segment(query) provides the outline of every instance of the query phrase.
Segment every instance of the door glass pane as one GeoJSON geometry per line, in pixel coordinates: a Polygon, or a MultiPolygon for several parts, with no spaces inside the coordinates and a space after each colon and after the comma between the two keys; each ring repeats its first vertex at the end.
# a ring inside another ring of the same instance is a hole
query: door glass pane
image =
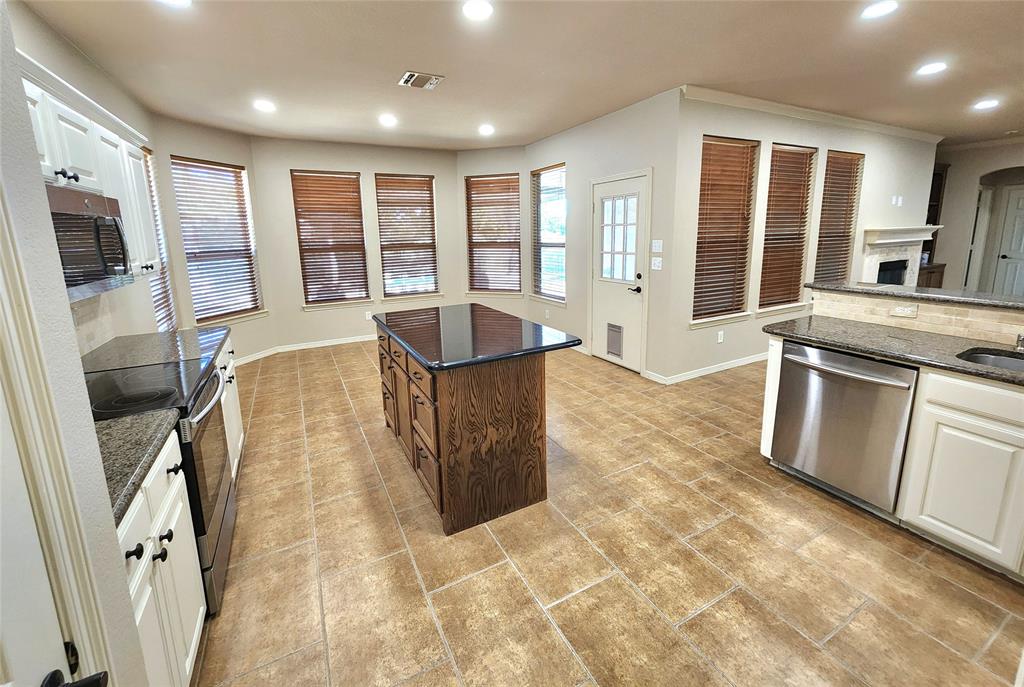
{"type": "Polygon", "coordinates": [[[611,198],[603,199],[603,223],[607,225],[613,223],[612,216],[612,208],[613,202],[611,198]]]}
{"type": "Polygon", "coordinates": [[[632,224],[636,224],[637,220],[637,196],[629,196],[627,199],[627,205],[626,222],[632,224]]]}
{"type": "Polygon", "coordinates": [[[623,268],[622,255],[617,253],[614,257],[613,266],[613,278],[619,280],[623,279],[623,268]]]}
{"type": "Polygon", "coordinates": [[[601,257],[601,278],[631,283],[635,283],[635,272],[637,264],[637,233],[638,197],[634,194],[602,198],[601,257]]]}
{"type": "Polygon", "coordinates": [[[624,223],[624,198],[619,197],[615,199],[615,223],[620,224],[624,223]]]}
{"type": "Polygon", "coordinates": [[[610,226],[604,226],[603,229],[603,253],[611,252],[612,248],[612,232],[610,226]]]}
{"type": "Polygon", "coordinates": [[[612,278],[612,269],[611,267],[612,255],[608,253],[604,253],[602,257],[602,276],[605,278],[612,278]]]}
{"type": "Polygon", "coordinates": [[[633,226],[627,226],[626,229],[625,252],[636,254],[636,228],[634,224],[633,226]]]}
{"type": "Polygon", "coordinates": [[[625,255],[625,280],[631,281],[635,279],[636,267],[636,255],[625,255]]]}
{"type": "Polygon", "coordinates": [[[623,226],[614,226],[614,250],[618,252],[623,252],[623,226]]]}

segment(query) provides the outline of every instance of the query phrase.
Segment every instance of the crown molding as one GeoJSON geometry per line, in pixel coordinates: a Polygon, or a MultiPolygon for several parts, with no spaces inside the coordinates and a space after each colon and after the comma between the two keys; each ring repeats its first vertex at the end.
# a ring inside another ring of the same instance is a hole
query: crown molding
{"type": "Polygon", "coordinates": [[[988,148],[1019,144],[1024,143],[1024,136],[1015,136],[1010,138],[996,139],[967,143],[952,145],[944,145],[939,147],[939,152],[949,152],[965,150],[988,148]]]}

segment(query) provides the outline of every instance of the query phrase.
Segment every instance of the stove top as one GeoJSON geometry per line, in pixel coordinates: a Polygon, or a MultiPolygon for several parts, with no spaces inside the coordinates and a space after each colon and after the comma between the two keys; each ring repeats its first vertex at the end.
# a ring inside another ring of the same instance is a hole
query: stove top
{"type": "Polygon", "coordinates": [[[184,416],[190,412],[206,379],[213,372],[212,357],[208,356],[196,359],[87,373],[85,376],[94,419],[103,420],[160,409],[178,408],[184,416]]]}

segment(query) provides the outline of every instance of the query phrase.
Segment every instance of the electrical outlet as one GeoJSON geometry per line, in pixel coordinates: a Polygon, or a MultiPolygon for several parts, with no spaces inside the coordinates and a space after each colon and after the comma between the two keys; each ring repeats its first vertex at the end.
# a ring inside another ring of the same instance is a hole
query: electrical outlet
{"type": "Polygon", "coordinates": [[[545,309],[544,311],[544,315],[545,319],[549,319],[550,317],[550,311],[549,309],[545,309]]]}
{"type": "Polygon", "coordinates": [[[372,311],[365,311],[365,314],[366,320],[371,320],[372,318],[372,311]]]}
{"type": "Polygon", "coordinates": [[[724,343],[724,330],[719,330],[717,333],[717,343],[721,344],[724,343]]]}
{"type": "Polygon", "coordinates": [[[918,314],[918,304],[909,304],[907,305],[902,305],[894,306],[890,311],[890,315],[894,317],[907,318],[916,318],[918,314]]]}

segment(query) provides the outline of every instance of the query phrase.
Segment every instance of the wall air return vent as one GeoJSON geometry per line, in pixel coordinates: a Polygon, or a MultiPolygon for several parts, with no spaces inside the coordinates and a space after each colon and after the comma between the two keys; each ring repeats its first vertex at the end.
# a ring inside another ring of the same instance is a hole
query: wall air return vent
{"type": "Polygon", "coordinates": [[[417,72],[407,71],[398,82],[398,85],[427,90],[432,90],[436,88],[445,77],[443,76],[417,72]]]}

